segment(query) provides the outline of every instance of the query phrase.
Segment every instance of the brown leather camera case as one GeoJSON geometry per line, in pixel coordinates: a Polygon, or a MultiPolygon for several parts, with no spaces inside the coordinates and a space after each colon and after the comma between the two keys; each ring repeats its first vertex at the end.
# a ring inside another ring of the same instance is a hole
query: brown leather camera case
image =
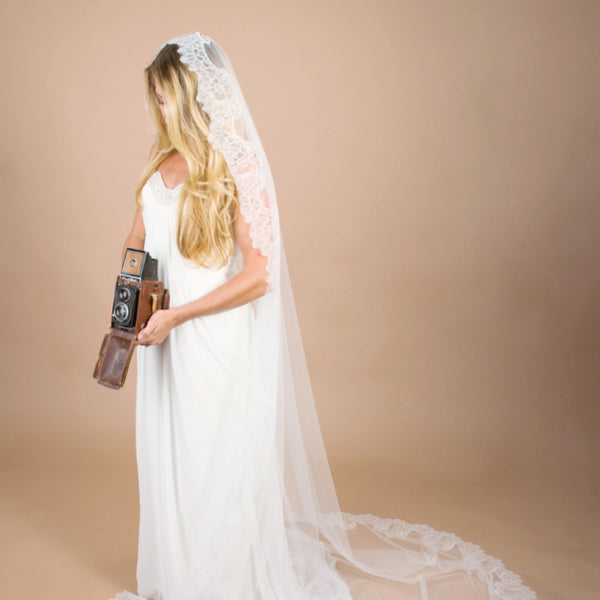
{"type": "Polygon", "coordinates": [[[120,389],[124,384],[136,342],[137,334],[147,322],[152,313],[159,309],[169,308],[169,291],[165,289],[162,282],[152,281],[142,281],[141,285],[140,302],[134,331],[128,331],[112,327],[103,339],[93,374],[99,383],[113,389],[120,389]]]}

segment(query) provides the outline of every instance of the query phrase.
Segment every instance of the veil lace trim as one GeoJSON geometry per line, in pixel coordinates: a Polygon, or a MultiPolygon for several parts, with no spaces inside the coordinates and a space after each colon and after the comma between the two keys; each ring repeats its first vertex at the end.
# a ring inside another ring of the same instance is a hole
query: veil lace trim
{"type": "Polygon", "coordinates": [[[277,287],[277,266],[274,260],[274,249],[277,235],[272,215],[274,208],[270,206],[263,164],[255,142],[244,128],[244,108],[238,99],[242,97],[240,88],[227,70],[227,57],[219,53],[210,37],[197,32],[192,35],[177,36],[167,43],[177,43],[180,60],[198,76],[198,90],[196,98],[210,118],[210,130],[208,139],[214,148],[222,152],[233,176],[238,190],[241,214],[250,225],[250,235],[253,247],[258,249],[267,259],[267,294],[277,287]]]}
{"type": "Polygon", "coordinates": [[[481,546],[464,540],[455,534],[435,529],[429,525],[412,523],[396,518],[384,518],[368,513],[356,514],[343,512],[324,514],[318,517],[328,523],[338,525],[349,531],[356,529],[359,524],[392,540],[414,540],[424,548],[430,558],[430,565],[440,569],[444,569],[439,559],[440,555],[451,553],[460,557],[467,570],[475,574],[487,584],[491,599],[514,600],[535,600],[537,596],[534,591],[524,585],[521,576],[505,567],[503,561],[484,552],[481,546]]]}

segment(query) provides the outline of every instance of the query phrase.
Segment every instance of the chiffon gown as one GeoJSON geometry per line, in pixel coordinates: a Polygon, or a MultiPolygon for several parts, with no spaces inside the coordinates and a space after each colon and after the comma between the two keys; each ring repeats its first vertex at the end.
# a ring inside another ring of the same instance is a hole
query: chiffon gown
{"type": "MultiPolygon", "coordinates": [[[[377,580],[336,555],[329,544],[319,544],[299,529],[285,531],[281,485],[271,469],[272,461],[248,425],[262,416],[247,392],[252,375],[248,358],[255,314],[252,302],[230,310],[194,319],[174,328],[162,344],[137,347],[136,443],[140,509],[136,593],[121,591],[113,600],[313,600],[530,600],[536,596],[521,584],[519,576],[505,569],[501,562],[451,534],[393,519],[342,513],[347,531],[357,533],[361,529],[374,535],[357,545],[356,555],[367,562],[379,552],[374,544],[378,537],[386,540],[384,547],[394,546],[394,560],[377,562],[391,574],[406,575],[420,570],[411,583],[377,580]],[[446,558],[449,570],[443,568],[446,558]]],[[[239,245],[224,268],[198,267],[180,255],[175,241],[177,197],[180,187],[168,189],[157,170],[142,189],[145,248],[158,261],[159,275],[171,293],[171,307],[187,303],[223,284],[243,267],[239,245]]]]}

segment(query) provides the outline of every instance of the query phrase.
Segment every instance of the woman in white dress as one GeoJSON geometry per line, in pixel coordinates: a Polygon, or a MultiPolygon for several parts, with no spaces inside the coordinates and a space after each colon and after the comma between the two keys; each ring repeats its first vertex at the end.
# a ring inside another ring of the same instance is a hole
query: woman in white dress
{"type": "Polygon", "coordinates": [[[356,515],[340,511],[320,431],[305,360],[279,226],[276,195],[268,162],[228,57],[213,39],[198,32],[179,36],[164,44],[146,71],[146,100],[157,135],[137,191],[138,209],[125,247],[143,248],[158,260],[159,276],[171,293],[171,308],[155,312],[138,336],[136,438],[140,501],[137,593],[122,591],[113,599],[187,600],[531,600],[537,597],[502,562],[454,535],[423,525],[366,514],[356,515]]]}

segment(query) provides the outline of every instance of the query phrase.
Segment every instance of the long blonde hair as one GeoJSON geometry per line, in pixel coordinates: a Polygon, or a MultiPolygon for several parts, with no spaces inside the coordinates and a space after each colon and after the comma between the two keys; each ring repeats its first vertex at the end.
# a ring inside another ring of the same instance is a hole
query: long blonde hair
{"type": "Polygon", "coordinates": [[[156,129],[156,142],[135,191],[136,204],[142,208],[142,188],[163,161],[177,151],[185,158],[190,172],[180,191],[177,212],[177,244],[181,255],[201,266],[209,267],[206,261],[218,267],[224,266],[234,249],[233,220],[239,202],[236,186],[226,161],[221,152],[214,149],[208,140],[210,118],[196,99],[198,81],[196,75],[180,60],[176,44],[167,44],[162,48],[153,61],[145,70],[145,100],[150,117],[156,129]],[[163,119],[155,90],[155,85],[161,86],[166,104],[166,123],[163,119]]]}

